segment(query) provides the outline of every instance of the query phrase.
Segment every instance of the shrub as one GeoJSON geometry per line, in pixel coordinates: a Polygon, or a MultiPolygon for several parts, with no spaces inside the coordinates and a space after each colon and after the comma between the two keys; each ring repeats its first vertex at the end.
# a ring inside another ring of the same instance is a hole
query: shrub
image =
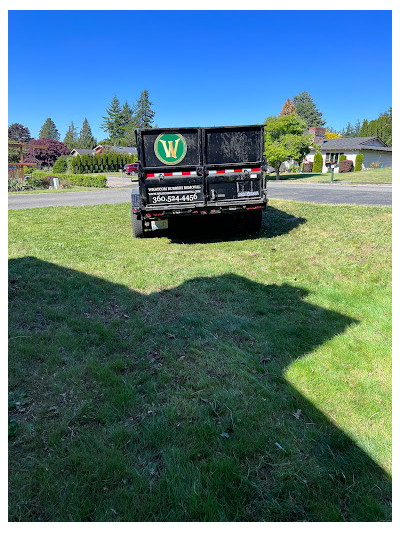
{"type": "Polygon", "coordinates": [[[28,181],[21,181],[15,178],[9,178],[8,181],[8,191],[17,191],[28,190],[34,188],[30,185],[28,181]]]}
{"type": "Polygon", "coordinates": [[[371,163],[370,168],[382,168],[382,166],[383,166],[381,162],[378,161],[376,162],[371,163]]]}
{"type": "Polygon", "coordinates": [[[363,154],[360,153],[356,156],[355,165],[354,171],[361,171],[362,169],[363,158],[363,154]]]}
{"type": "Polygon", "coordinates": [[[345,155],[343,153],[341,156],[340,154],[339,162],[340,164],[340,161],[346,160],[347,159],[345,155]]]}
{"type": "Polygon", "coordinates": [[[323,163],[323,158],[321,153],[319,152],[317,152],[314,157],[313,167],[312,168],[312,172],[319,173],[323,172],[322,171],[323,163]]]}
{"type": "Polygon", "coordinates": [[[77,186],[92,187],[96,187],[100,188],[106,186],[107,179],[105,175],[98,175],[94,176],[90,175],[84,175],[86,174],[81,175],[75,174],[77,175],[73,175],[65,176],[65,182],[67,186],[77,186]]]}
{"type": "Polygon", "coordinates": [[[98,175],[94,176],[85,174],[59,174],[57,175],[49,173],[36,171],[34,173],[35,177],[40,179],[42,186],[49,188],[51,177],[58,177],[60,181],[60,187],[80,186],[87,187],[96,187],[100,188],[106,186],[107,179],[105,175],[98,175]]]}
{"type": "Polygon", "coordinates": [[[351,172],[353,169],[353,162],[350,160],[343,160],[339,162],[339,171],[340,173],[344,173],[351,172]]]}
{"type": "Polygon", "coordinates": [[[55,162],[53,168],[53,172],[59,174],[61,173],[65,173],[67,169],[67,160],[65,156],[60,156],[55,162]]]}

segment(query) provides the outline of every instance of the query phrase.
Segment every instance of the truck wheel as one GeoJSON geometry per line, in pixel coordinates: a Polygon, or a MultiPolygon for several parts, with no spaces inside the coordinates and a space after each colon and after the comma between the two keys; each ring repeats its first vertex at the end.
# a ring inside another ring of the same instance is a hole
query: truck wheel
{"type": "Polygon", "coordinates": [[[260,231],[261,228],[263,215],[262,210],[256,210],[258,211],[251,212],[247,214],[247,219],[246,223],[247,229],[251,233],[260,231]]]}
{"type": "Polygon", "coordinates": [[[136,214],[132,214],[132,222],[133,234],[135,238],[143,237],[144,231],[143,219],[136,214]]]}

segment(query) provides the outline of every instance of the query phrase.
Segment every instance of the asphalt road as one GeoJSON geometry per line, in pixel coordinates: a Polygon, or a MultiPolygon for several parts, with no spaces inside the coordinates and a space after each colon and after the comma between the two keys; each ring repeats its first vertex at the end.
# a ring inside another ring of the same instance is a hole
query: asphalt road
{"type": "MultiPolygon", "coordinates": [[[[312,184],[270,181],[268,185],[268,197],[273,198],[331,204],[384,205],[388,206],[392,205],[392,185],[350,185],[328,184],[312,184]]],[[[113,180],[113,187],[108,190],[78,192],[8,195],[8,209],[36,208],[52,206],[76,206],[106,204],[129,202],[131,189],[137,186],[137,181],[133,183],[123,178],[117,178],[118,181],[113,180]]]]}

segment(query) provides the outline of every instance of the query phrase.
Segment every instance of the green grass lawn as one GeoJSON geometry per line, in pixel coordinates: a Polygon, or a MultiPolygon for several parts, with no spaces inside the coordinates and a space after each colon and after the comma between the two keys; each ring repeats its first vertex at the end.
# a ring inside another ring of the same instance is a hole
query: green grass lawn
{"type": "Polygon", "coordinates": [[[10,521],[386,521],[391,519],[391,213],[390,207],[329,206],[273,200],[264,216],[262,232],[249,236],[232,234],[212,218],[212,238],[207,238],[199,222],[183,233],[159,233],[136,241],[132,237],[128,204],[9,211],[9,428],[10,521]]]}
{"type": "MultiPolygon", "coordinates": [[[[371,183],[375,184],[384,183],[392,183],[392,166],[380,169],[370,169],[365,171],[346,173],[334,173],[334,183],[371,183]]],[[[287,173],[280,174],[280,180],[293,180],[301,182],[307,182],[330,183],[331,179],[331,172],[327,173],[303,173],[299,174],[287,173]]],[[[275,180],[276,178],[274,173],[269,176],[268,180],[275,180]]]]}

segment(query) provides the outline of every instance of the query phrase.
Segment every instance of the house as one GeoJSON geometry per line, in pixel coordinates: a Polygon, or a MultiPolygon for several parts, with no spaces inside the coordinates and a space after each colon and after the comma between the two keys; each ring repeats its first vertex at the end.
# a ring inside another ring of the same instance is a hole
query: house
{"type": "Polygon", "coordinates": [[[114,152],[124,154],[137,155],[137,149],[134,147],[123,147],[117,146],[101,145],[97,145],[94,149],[90,150],[86,149],[73,149],[70,154],[71,155],[76,157],[78,155],[82,156],[83,155],[98,155],[102,153],[106,149],[112,150],[114,152]]]}
{"type": "MultiPolygon", "coordinates": [[[[338,163],[340,156],[344,154],[348,160],[352,160],[354,166],[356,157],[359,153],[363,154],[362,170],[370,168],[371,163],[377,162],[381,163],[384,167],[392,166],[392,148],[387,146],[379,137],[347,137],[335,139],[325,139],[325,128],[319,127],[312,127],[308,130],[313,136],[313,142],[321,146],[320,151],[323,157],[323,167],[322,172],[326,172],[331,168],[326,166],[326,162],[330,161],[336,163],[338,163]]],[[[316,150],[313,146],[310,153],[304,160],[313,162],[316,150]]],[[[339,171],[338,165],[335,168],[335,172],[339,171]]]]}
{"type": "Polygon", "coordinates": [[[82,156],[83,155],[91,155],[93,154],[93,150],[85,149],[73,149],[70,154],[71,155],[76,157],[78,155],[82,156]]]}
{"type": "Polygon", "coordinates": [[[104,151],[106,149],[110,150],[114,152],[124,154],[137,155],[137,148],[135,147],[123,147],[119,146],[101,145],[97,145],[93,150],[93,155],[98,155],[104,151]]]}

